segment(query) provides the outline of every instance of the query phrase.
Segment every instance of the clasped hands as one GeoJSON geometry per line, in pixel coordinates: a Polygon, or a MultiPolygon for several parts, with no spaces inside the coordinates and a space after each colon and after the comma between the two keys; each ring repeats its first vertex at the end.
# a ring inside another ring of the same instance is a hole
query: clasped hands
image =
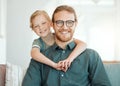
{"type": "Polygon", "coordinates": [[[70,59],[67,59],[60,61],[57,63],[55,63],[55,67],[53,67],[57,70],[61,70],[65,72],[67,71],[70,66],[72,62],[72,60],[70,59]]]}

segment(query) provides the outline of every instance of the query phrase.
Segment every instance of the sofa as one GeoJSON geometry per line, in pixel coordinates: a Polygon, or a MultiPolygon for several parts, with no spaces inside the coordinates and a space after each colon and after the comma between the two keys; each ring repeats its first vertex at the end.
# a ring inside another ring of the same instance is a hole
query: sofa
{"type": "Polygon", "coordinates": [[[120,62],[114,61],[112,62],[104,62],[104,65],[107,73],[110,81],[112,85],[113,86],[120,86],[120,62]]]}
{"type": "MultiPolygon", "coordinates": [[[[24,69],[21,67],[13,64],[7,63],[6,65],[2,65],[1,63],[0,68],[0,86],[21,86],[21,83],[23,78],[26,71],[26,69],[24,69]]],[[[120,71],[120,62],[116,61],[111,61],[107,62],[109,61],[105,62],[107,61],[103,62],[107,73],[109,78],[112,85],[113,86],[120,86],[120,73],[119,75],[120,71]]]]}

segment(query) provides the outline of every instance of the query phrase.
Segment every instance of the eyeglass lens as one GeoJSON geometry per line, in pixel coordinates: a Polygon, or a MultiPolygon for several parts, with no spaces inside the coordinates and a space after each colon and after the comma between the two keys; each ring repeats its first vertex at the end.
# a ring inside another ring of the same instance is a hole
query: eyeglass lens
{"type": "Polygon", "coordinates": [[[72,27],[75,21],[71,20],[64,21],[62,20],[58,20],[54,22],[56,23],[56,25],[60,27],[62,27],[64,24],[65,22],[67,27],[72,27]]]}

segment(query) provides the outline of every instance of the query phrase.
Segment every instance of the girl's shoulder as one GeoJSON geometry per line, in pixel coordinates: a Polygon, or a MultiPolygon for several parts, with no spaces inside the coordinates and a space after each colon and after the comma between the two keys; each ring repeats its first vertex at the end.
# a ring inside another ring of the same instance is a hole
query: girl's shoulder
{"type": "Polygon", "coordinates": [[[41,47],[43,44],[43,42],[41,38],[40,37],[36,39],[34,39],[32,46],[36,46],[41,47]]]}
{"type": "Polygon", "coordinates": [[[33,44],[34,42],[37,43],[41,43],[42,41],[41,37],[40,37],[36,39],[34,39],[33,44]]]}

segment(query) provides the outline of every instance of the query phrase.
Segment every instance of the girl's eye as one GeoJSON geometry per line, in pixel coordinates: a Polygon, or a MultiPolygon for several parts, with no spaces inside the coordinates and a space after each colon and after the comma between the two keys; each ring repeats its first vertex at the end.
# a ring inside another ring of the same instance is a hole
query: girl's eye
{"type": "Polygon", "coordinates": [[[37,25],[33,27],[35,29],[39,27],[39,25],[37,25]]]}

